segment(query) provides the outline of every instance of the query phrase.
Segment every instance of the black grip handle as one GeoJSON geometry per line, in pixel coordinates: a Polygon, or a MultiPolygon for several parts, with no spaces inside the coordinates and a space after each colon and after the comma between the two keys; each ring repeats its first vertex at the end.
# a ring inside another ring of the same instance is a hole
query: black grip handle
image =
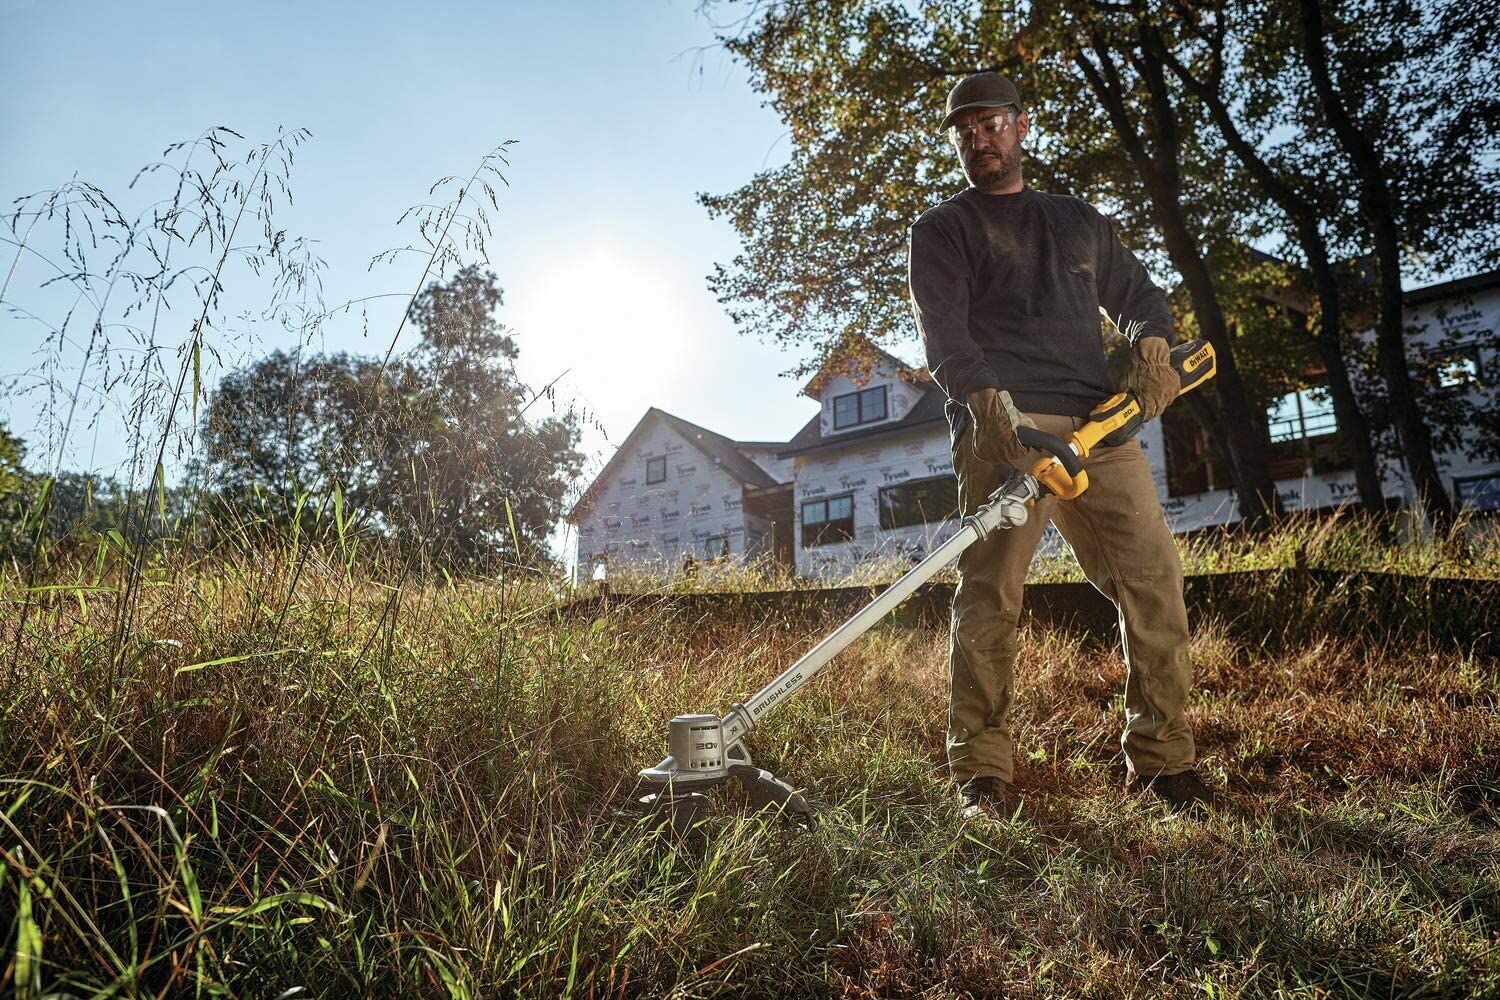
{"type": "Polygon", "coordinates": [[[1045,451],[1055,456],[1070,476],[1077,477],[1082,473],[1083,469],[1080,459],[1067,442],[1052,434],[1041,431],[1035,428],[1022,426],[1016,432],[1019,441],[1028,448],[1045,451]]]}

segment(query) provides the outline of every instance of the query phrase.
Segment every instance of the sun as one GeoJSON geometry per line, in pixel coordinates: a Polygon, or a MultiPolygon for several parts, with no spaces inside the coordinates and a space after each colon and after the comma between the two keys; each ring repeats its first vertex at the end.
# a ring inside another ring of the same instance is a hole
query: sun
{"type": "Polygon", "coordinates": [[[522,375],[547,381],[567,369],[567,382],[587,396],[594,409],[606,413],[637,410],[661,382],[687,376],[695,347],[692,321],[683,293],[651,259],[622,244],[602,244],[532,262],[518,274],[507,292],[509,324],[522,348],[522,375]]]}

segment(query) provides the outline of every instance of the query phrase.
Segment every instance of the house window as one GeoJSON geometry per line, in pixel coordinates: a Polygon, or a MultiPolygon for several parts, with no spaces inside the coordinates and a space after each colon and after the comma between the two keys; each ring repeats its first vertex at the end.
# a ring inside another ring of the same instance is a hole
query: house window
{"type": "Polygon", "coordinates": [[[837,430],[887,419],[887,385],[876,387],[835,397],[833,401],[834,413],[834,428],[837,430]]]}
{"type": "Polygon", "coordinates": [[[1467,477],[1456,479],[1454,485],[1455,498],[1460,505],[1474,511],[1500,511],[1500,473],[1492,473],[1486,475],[1467,477]]]}
{"type": "Polygon", "coordinates": [[[1435,364],[1438,388],[1446,390],[1480,386],[1483,375],[1478,345],[1472,345],[1433,353],[1432,358],[1435,364]]]}
{"type": "Polygon", "coordinates": [[[666,457],[648,459],[646,465],[646,484],[648,485],[665,481],[666,477],[666,457]]]}
{"type": "Polygon", "coordinates": [[[730,555],[728,535],[712,535],[706,537],[703,542],[703,554],[705,559],[714,559],[730,555]]]}
{"type": "Polygon", "coordinates": [[[1316,387],[1286,394],[1275,401],[1267,410],[1267,422],[1272,444],[1316,437],[1336,433],[1337,428],[1331,396],[1326,388],[1316,387]]]}
{"type": "Polygon", "coordinates": [[[1352,457],[1345,443],[1340,440],[1331,395],[1326,386],[1314,386],[1278,397],[1266,412],[1270,443],[1268,470],[1273,480],[1300,478],[1309,472],[1320,475],[1352,468],[1352,457]]]}
{"type": "Polygon", "coordinates": [[[879,525],[883,530],[924,524],[956,518],[959,511],[957,478],[950,474],[900,484],[879,489],[879,525]]]}
{"type": "Polygon", "coordinates": [[[803,548],[852,540],[854,536],[852,493],[836,497],[804,502],[802,506],[802,544],[803,548]]]}

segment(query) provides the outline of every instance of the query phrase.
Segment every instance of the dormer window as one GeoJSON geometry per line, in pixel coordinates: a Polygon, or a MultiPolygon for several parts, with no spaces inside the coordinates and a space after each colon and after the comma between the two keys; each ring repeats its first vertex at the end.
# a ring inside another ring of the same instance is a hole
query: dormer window
{"type": "Polygon", "coordinates": [[[840,430],[886,419],[888,411],[887,402],[887,386],[883,385],[860,391],[834,397],[833,401],[834,421],[834,430],[840,430]]]}

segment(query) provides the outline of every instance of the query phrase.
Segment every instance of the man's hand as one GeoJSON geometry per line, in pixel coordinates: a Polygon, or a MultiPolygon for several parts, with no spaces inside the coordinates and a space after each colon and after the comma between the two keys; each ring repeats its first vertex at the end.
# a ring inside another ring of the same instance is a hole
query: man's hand
{"type": "Polygon", "coordinates": [[[974,424],[971,439],[972,452],[979,460],[995,464],[1015,464],[1030,450],[1018,440],[1016,431],[1021,427],[1037,427],[1032,419],[1016,409],[1008,392],[985,388],[968,395],[968,405],[974,424]]]}
{"type": "Polygon", "coordinates": [[[1157,418],[1180,392],[1182,378],[1170,362],[1170,348],[1165,338],[1152,336],[1138,339],[1133,346],[1131,366],[1126,383],[1127,390],[1134,393],[1141,406],[1143,422],[1157,418]]]}

